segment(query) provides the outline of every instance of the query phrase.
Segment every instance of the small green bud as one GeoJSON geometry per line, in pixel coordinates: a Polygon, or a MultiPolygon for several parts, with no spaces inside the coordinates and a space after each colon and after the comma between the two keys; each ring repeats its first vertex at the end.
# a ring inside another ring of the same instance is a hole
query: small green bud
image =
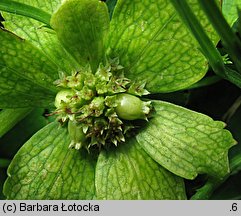
{"type": "Polygon", "coordinates": [[[98,117],[102,114],[105,108],[105,106],[104,101],[105,103],[104,97],[98,97],[94,98],[91,102],[89,106],[89,109],[93,112],[93,116],[98,117]]]}
{"type": "Polygon", "coordinates": [[[73,148],[78,149],[82,148],[85,144],[86,138],[87,140],[86,135],[83,130],[83,126],[82,125],[77,123],[78,122],[70,121],[68,123],[68,129],[69,135],[71,139],[71,142],[70,147],[75,147],[73,148]]]}
{"type": "Polygon", "coordinates": [[[118,116],[123,119],[126,120],[130,120],[145,119],[146,121],[147,117],[146,117],[150,112],[151,108],[150,107],[151,102],[145,102],[141,100],[137,97],[129,94],[124,93],[122,94],[118,94],[116,99],[117,101],[117,105],[115,108],[115,110],[118,116]]]}
{"type": "Polygon", "coordinates": [[[84,75],[80,73],[75,73],[74,75],[70,76],[67,77],[67,81],[68,81],[66,85],[67,85],[68,88],[73,88],[79,90],[81,90],[83,88],[84,84],[83,85],[84,79],[84,75]]]}
{"type": "Polygon", "coordinates": [[[55,98],[55,103],[54,103],[56,108],[60,108],[61,107],[61,103],[63,102],[65,103],[69,103],[71,102],[71,98],[75,95],[75,92],[74,91],[70,89],[65,89],[67,90],[62,90],[58,92],[55,98]]]}

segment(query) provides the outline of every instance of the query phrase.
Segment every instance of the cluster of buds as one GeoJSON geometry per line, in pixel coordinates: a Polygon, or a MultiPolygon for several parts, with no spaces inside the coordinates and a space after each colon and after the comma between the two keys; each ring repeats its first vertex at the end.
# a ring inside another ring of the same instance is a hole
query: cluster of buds
{"type": "Polygon", "coordinates": [[[144,102],[138,97],[149,93],[144,89],[145,83],[133,83],[128,79],[124,77],[124,69],[119,63],[118,59],[110,60],[106,66],[100,65],[94,74],[89,66],[77,72],[74,72],[71,76],[67,76],[63,73],[60,74],[60,79],[55,82],[60,89],[55,99],[56,112],[58,115],[58,121],[63,124],[67,123],[70,137],[72,139],[70,146],[76,149],[85,148],[89,150],[90,147],[97,145],[98,147],[105,146],[112,144],[117,145],[122,142],[125,142],[125,136],[134,126],[132,123],[133,120],[142,119],[147,120],[151,110],[151,102],[144,102]]]}

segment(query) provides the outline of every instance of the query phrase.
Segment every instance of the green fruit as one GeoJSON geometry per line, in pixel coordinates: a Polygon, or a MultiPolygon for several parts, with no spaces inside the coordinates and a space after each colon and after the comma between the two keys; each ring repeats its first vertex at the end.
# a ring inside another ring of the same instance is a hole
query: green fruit
{"type": "Polygon", "coordinates": [[[117,106],[116,105],[115,110],[119,118],[126,120],[148,119],[147,118],[147,116],[150,112],[150,103],[152,102],[145,102],[141,100],[137,97],[129,94],[124,93],[122,94],[118,94],[116,98],[116,102],[117,106]]]}
{"type": "Polygon", "coordinates": [[[56,108],[60,108],[62,104],[63,103],[67,104],[71,102],[71,98],[75,95],[75,92],[74,91],[70,89],[65,89],[67,90],[62,90],[58,92],[55,98],[55,103],[54,103],[56,108]]]}
{"type": "Polygon", "coordinates": [[[83,131],[83,125],[73,121],[69,121],[68,124],[68,130],[70,138],[71,138],[71,142],[70,147],[74,147],[75,149],[79,149],[86,145],[86,135],[83,131]]]}

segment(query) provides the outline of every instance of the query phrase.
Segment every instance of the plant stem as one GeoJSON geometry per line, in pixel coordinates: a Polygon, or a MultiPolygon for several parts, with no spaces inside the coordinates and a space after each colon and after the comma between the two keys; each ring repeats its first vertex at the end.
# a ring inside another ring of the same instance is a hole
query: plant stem
{"type": "Polygon", "coordinates": [[[0,3],[0,10],[7,12],[17,14],[15,15],[20,15],[35,19],[36,20],[45,24],[46,24],[46,27],[52,28],[50,27],[50,23],[51,15],[42,10],[28,5],[10,0],[1,0],[0,3]]]}

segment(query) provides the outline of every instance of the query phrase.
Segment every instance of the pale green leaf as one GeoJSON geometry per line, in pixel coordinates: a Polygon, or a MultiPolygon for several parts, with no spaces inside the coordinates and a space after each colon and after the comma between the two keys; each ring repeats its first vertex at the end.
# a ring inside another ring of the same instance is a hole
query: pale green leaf
{"type": "MultiPolygon", "coordinates": [[[[1,29],[0,32],[1,49],[0,52],[0,67],[15,71],[15,74],[19,74],[19,77],[24,78],[30,80],[34,83],[53,92],[56,92],[56,87],[52,84],[58,77],[58,71],[56,65],[43,54],[43,53],[28,42],[5,30],[1,29]]],[[[9,77],[11,74],[9,72],[9,77]]]]}
{"type": "Polygon", "coordinates": [[[58,77],[58,73],[56,65],[47,58],[43,53],[28,42],[5,30],[0,29],[0,39],[1,43],[0,58],[0,103],[0,108],[26,107],[31,106],[40,106],[49,104],[53,99],[57,90],[53,83],[58,77]]]}
{"type": "MultiPolygon", "coordinates": [[[[19,36],[29,41],[44,52],[59,68],[59,69],[68,74],[79,69],[79,65],[74,59],[62,46],[58,40],[55,32],[49,29],[44,27],[42,23],[37,21],[30,18],[8,13],[4,12],[2,14],[5,20],[4,23],[5,28],[13,32],[19,36]]],[[[41,9],[47,13],[51,14],[61,5],[61,0],[50,0],[52,1],[46,0],[41,1],[25,0],[14,0],[17,2],[22,3],[41,9]]]]}
{"type": "Polygon", "coordinates": [[[215,121],[208,116],[165,102],[158,102],[153,102],[156,112],[154,116],[150,121],[145,129],[137,135],[137,139],[140,144],[151,157],[161,165],[178,176],[189,179],[193,179],[200,173],[206,173],[211,176],[221,179],[229,172],[228,159],[228,149],[236,143],[230,132],[224,129],[225,124],[219,121],[215,121]]]}
{"type": "Polygon", "coordinates": [[[2,68],[0,71],[0,108],[13,108],[36,107],[46,107],[51,106],[55,98],[55,94],[50,92],[49,90],[37,85],[36,83],[20,76],[17,71],[11,70],[7,68],[2,68]]]}
{"type": "Polygon", "coordinates": [[[169,172],[152,160],[138,144],[135,139],[131,139],[131,140],[121,145],[117,148],[114,148],[110,151],[102,151],[97,162],[96,173],[96,191],[97,199],[136,199],[134,200],[141,199],[185,199],[185,193],[183,180],[169,172]]]}
{"type": "Polygon", "coordinates": [[[63,45],[75,58],[81,65],[85,66],[89,61],[94,71],[97,68],[100,62],[104,60],[104,46],[103,41],[108,31],[109,25],[109,19],[108,10],[106,4],[97,0],[69,0],[64,2],[62,6],[53,15],[51,19],[51,26],[57,33],[59,39],[63,45]]]}
{"type": "Polygon", "coordinates": [[[241,1],[239,0],[223,0],[222,7],[222,11],[224,16],[230,25],[232,26],[238,18],[238,8],[241,9],[241,1]]]}
{"type": "MultiPolygon", "coordinates": [[[[120,62],[125,68],[127,78],[145,80],[147,83],[147,89],[152,92],[169,92],[185,88],[201,79],[207,71],[207,61],[202,54],[196,41],[186,27],[177,14],[170,1],[162,0],[155,0],[147,1],[133,0],[131,1],[119,0],[115,8],[112,18],[108,43],[109,49],[108,54],[112,57],[119,56],[120,62]]],[[[201,11],[196,2],[190,1],[190,5],[198,16],[210,37],[216,42],[217,38],[214,34],[212,29],[205,16],[201,11]]]]}
{"type": "Polygon", "coordinates": [[[20,121],[28,114],[30,113],[32,109],[30,108],[23,108],[21,109],[7,109],[0,111],[0,123],[1,121],[0,128],[0,138],[13,127],[20,121]]]}
{"type": "Polygon", "coordinates": [[[95,193],[94,182],[95,165],[96,160],[84,150],[85,151],[78,151],[68,148],[70,141],[65,128],[61,128],[58,123],[51,123],[33,136],[20,150],[15,156],[8,170],[8,178],[5,183],[4,188],[4,194],[9,199],[92,199],[95,193]]]}

